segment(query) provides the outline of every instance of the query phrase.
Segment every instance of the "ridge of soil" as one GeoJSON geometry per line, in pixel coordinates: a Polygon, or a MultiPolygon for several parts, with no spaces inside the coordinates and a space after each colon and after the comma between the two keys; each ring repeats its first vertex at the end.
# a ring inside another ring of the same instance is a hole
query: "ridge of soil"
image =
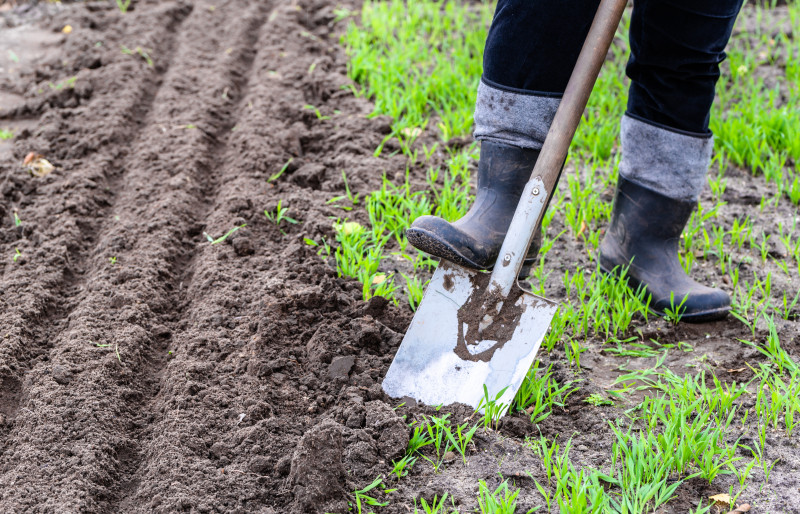
{"type": "MultiPolygon", "coordinates": [[[[411,311],[378,297],[363,303],[361,284],[341,277],[303,239],[333,239],[332,221],[343,213],[325,202],[346,190],[340,171],[345,170],[352,190],[363,194],[379,188],[382,175],[403,176],[407,162],[402,156],[372,156],[391,127],[388,117],[368,117],[373,105],[347,91],[346,57],[338,42],[335,5],[325,0],[139,1],[124,15],[109,2],[65,5],[40,25],[48,33],[45,54],[0,81],[0,125],[19,127],[13,145],[0,147],[0,408],[0,510],[7,512],[347,512],[349,494],[392,470],[391,460],[402,456],[409,440],[408,416],[438,411],[388,399],[379,386],[411,318],[411,311]],[[57,168],[44,178],[31,178],[19,165],[31,150],[46,156],[57,168]],[[281,201],[301,223],[273,225],[264,215],[281,201]],[[210,245],[204,234],[216,237],[245,224],[222,243],[210,245]],[[268,179],[291,160],[283,177],[271,183],[268,179]],[[319,119],[308,105],[319,108],[331,119],[319,119]],[[67,36],[59,32],[67,22],[74,28],[67,36]]],[[[379,512],[404,513],[417,497],[451,494],[460,508],[474,508],[478,478],[496,487],[500,472],[521,488],[520,509],[541,503],[532,480],[545,481],[540,460],[525,449],[524,436],[581,434],[571,458],[580,465],[602,466],[611,449],[610,411],[583,403],[585,396],[613,381],[615,369],[594,347],[584,357],[584,368],[595,375],[582,392],[537,427],[520,414],[507,417],[498,431],[478,431],[466,467],[458,459],[437,473],[423,465],[398,485],[397,501],[379,512]]],[[[688,340],[712,356],[714,369],[725,370],[759,354],[745,354],[735,339],[749,333],[731,320],[699,328],[650,323],[645,330],[667,332],[669,341],[688,340]]],[[[769,501],[787,513],[796,503],[799,454],[793,441],[774,450],[782,457],[770,486],[796,492],[769,501]]],[[[719,492],[696,480],[683,485],[669,512],[686,512],[700,497],[719,492]]],[[[567,262],[583,251],[574,243],[559,243],[553,255],[567,262]]],[[[559,382],[575,377],[556,351],[551,357],[559,382]]],[[[458,404],[445,409],[459,424],[473,413],[458,404]]],[[[750,177],[731,178],[733,193],[750,177]]],[[[349,217],[367,224],[366,213],[353,211],[349,217]]],[[[780,328],[796,335],[795,323],[780,328]]],[[[797,335],[786,348],[797,351],[797,335]]]]}
{"type": "Polygon", "coordinates": [[[372,105],[339,90],[347,81],[343,53],[331,39],[333,9],[323,2],[282,3],[235,0],[216,5],[204,2],[140,2],[124,16],[107,4],[77,5],[49,25],[54,33],[67,21],[74,31],[61,39],[59,52],[14,80],[6,80],[3,89],[25,99],[2,112],[0,123],[34,118],[36,126],[18,133],[12,151],[2,154],[2,220],[17,212],[24,224],[0,231],[2,249],[20,248],[19,262],[2,263],[0,371],[0,504],[4,511],[112,512],[145,511],[305,511],[320,502],[344,499],[344,482],[295,503],[296,488],[315,489],[312,471],[295,471],[288,484],[289,468],[303,469],[300,458],[290,460],[302,437],[324,415],[355,426],[364,415],[364,402],[380,398],[379,371],[387,365],[410,316],[379,299],[363,304],[360,284],[341,279],[301,239],[332,235],[329,217],[340,214],[324,202],[344,187],[340,171],[346,168],[352,187],[368,191],[380,183],[381,172],[402,172],[404,161],[373,158],[372,152],[389,128],[386,119],[366,119],[372,105]],[[33,180],[18,165],[29,150],[44,154],[58,169],[46,177],[33,180]],[[263,215],[281,200],[303,224],[277,228],[263,215]],[[325,126],[304,105],[324,104],[346,113],[325,126]],[[247,225],[221,244],[209,245],[202,233],[221,234],[242,223],[247,225]],[[291,157],[286,182],[272,186],[266,180],[291,157]],[[40,90],[41,83],[57,83],[75,75],[74,87],[40,90]],[[330,365],[346,359],[347,369],[330,365]]]}

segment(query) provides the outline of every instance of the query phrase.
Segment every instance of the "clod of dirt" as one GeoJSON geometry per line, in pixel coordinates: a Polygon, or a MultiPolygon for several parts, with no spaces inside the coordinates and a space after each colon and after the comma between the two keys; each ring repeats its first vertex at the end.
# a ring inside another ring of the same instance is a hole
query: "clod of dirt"
{"type": "Polygon", "coordinates": [[[376,349],[380,346],[381,342],[380,327],[371,316],[366,316],[352,321],[351,326],[355,335],[355,339],[358,345],[362,347],[371,347],[376,349]]]}
{"type": "Polygon", "coordinates": [[[355,363],[355,357],[351,356],[340,356],[333,359],[328,369],[329,376],[333,379],[340,378],[347,378],[355,363]]]}
{"type": "Polygon", "coordinates": [[[395,410],[382,401],[377,400],[366,403],[366,428],[371,430],[380,454],[392,459],[400,457],[407,448],[410,434],[408,426],[395,410]]]}
{"type": "Polygon", "coordinates": [[[255,252],[255,248],[251,238],[246,236],[247,235],[243,235],[233,239],[231,243],[236,254],[242,256],[253,255],[255,252]]]}
{"type": "Polygon", "coordinates": [[[252,458],[248,466],[249,471],[258,474],[268,474],[272,469],[272,459],[266,456],[261,455],[257,455],[252,458]]]}
{"type": "Polygon", "coordinates": [[[52,376],[55,382],[61,385],[65,385],[69,383],[72,378],[72,374],[70,370],[63,366],[55,365],[52,369],[52,376]]]}
{"type": "Polygon", "coordinates": [[[334,421],[326,418],[303,436],[292,457],[290,474],[287,481],[293,492],[295,500],[293,507],[293,512],[309,512],[316,511],[318,507],[329,503],[344,496],[347,492],[343,486],[346,480],[345,469],[342,462],[343,448],[342,437],[343,427],[334,421]]]}
{"type": "Polygon", "coordinates": [[[286,455],[279,459],[275,466],[275,470],[279,476],[286,476],[290,473],[291,469],[292,456],[286,455]]]}
{"type": "Polygon", "coordinates": [[[321,184],[325,178],[325,166],[318,163],[310,162],[302,166],[292,174],[292,181],[301,186],[316,190],[320,189],[321,184]]]}
{"type": "Polygon", "coordinates": [[[329,348],[344,340],[345,336],[340,330],[333,326],[329,325],[322,325],[317,330],[306,345],[307,358],[313,363],[330,363],[332,358],[332,354],[329,348]]]}

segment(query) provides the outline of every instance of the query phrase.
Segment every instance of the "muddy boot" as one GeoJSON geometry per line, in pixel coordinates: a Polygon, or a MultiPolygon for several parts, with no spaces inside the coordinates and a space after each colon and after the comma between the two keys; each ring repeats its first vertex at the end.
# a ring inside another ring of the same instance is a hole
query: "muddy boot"
{"type": "Polygon", "coordinates": [[[670,295],[674,292],[674,306],[678,307],[686,296],[682,309],[682,321],[693,322],[711,321],[724,318],[730,310],[730,298],[723,290],[703,286],[691,279],[685,272],[678,259],[678,247],[681,234],[697,202],[672,199],[620,177],[617,187],[611,221],[600,247],[600,267],[606,273],[616,272],[630,264],[627,276],[629,285],[635,289],[642,285],[650,295],[650,309],[663,316],[667,309],[674,309],[670,295]]]}
{"type": "MultiPolygon", "coordinates": [[[[526,183],[529,179],[539,154],[538,150],[518,148],[484,140],[481,144],[481,150],[477,180],[478,189],[474,203],[466,215],[452,223],[438,217],[428,215],[417,218],[406,232],[408,240],[414,247],[434,256],[474,269],[492,269],[526,183]]],[[[538,230],[525,261],[531,261],[536,255],[541,244],[541,232],[538,230]]]]}

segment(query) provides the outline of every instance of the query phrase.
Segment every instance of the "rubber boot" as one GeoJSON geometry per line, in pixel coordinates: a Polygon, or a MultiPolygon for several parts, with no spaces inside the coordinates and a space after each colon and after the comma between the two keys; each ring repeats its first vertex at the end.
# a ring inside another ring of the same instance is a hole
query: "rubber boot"
{"type": "MultiPolygon", "coordinates": [[[[467,214],[455,222],[448,222],[441,218],[428,215],[417,218],[406,232],[407,239],[414,247],[434,256],[474,269],[491,269],[495,262],[525,185],[529,179],[539,154],[538,150],[518,148],[484,140],[481,144],[481,149],[477,179],[477,192],[475,200],[467,214]]],[[[526,258],[528,262],[535,257],[541,244],[541,232],[538,231],[526,258]]]]}
{"type": "Polygon", "coordinates": [[[676,200],[650,190],[620,177],[616,191],[611,223],[601,244],[599,261],[602,270],[607,273],[617,272],[624,267],[630,265],[627,275],[629,286],[635,289],[641,286],[645,288],[650,297],[650,309],[662,316],[666,315],[666,310],[677,307],[686,299],[681,308],[682,315],[681,320],[689,322],[701,322],[723,319],[730,311],[730,298],[724,291],[704,286],[691,279],[685,272],[678,259],[678,248],[681,235],[695,207],[697,202],[676,200]]]}

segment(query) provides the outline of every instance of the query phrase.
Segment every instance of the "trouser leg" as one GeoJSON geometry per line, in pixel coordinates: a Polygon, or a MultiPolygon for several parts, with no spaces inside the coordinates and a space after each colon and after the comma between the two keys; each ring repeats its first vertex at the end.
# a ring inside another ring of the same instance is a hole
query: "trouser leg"
{"type": "Polygon", "coordinates": [[[621,124],[623,158],[619,172],[624,178],[674,199],[696,201],[703,188],[713,146],[713,138],[709,128],[709,115],[719,74],[719,65],[725,58],[724,50],[741,6],[742,0],[635,0],[630,29],[631,54],[626,70],[631,82],[626,113],[621,124]]]}
{"type": "Polygon", "coordinates": [[[540,149],[556,111],[598,6],[600,0],[499,0],[487,39],[484,54],[484,71],[478,91],[475,115],[475,138],[523,148],[540,149]]]}

